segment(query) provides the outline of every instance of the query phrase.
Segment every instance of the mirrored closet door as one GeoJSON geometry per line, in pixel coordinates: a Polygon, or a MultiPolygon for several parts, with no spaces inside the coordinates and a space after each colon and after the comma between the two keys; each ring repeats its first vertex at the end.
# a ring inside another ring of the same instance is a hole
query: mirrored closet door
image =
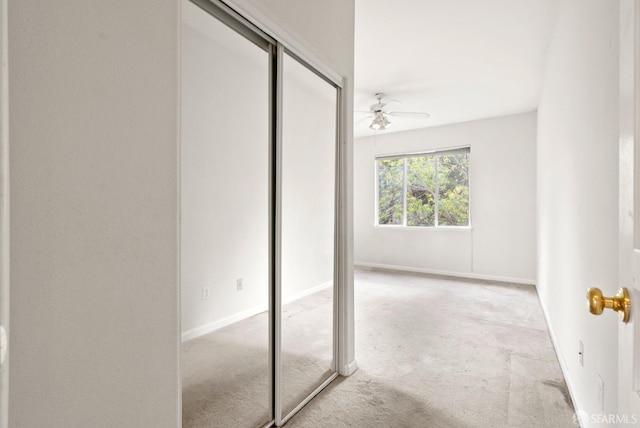
{"type": "Polygon", "coordinates": [[[181,225],[181,251],[183,427],[260,427],[273,420],[269,302],[271,257],[270,252],[270,111],[270,44],[248,33],[240,33],[211,14],[214,10],[203,2],[199,5],[183,0],[182,54],[181,225]]]}
{"type": "Polygon", "coordinates": [[[335,331],[337,150],[340,94],[339,86],[289,50],[217,0],[182,0],[181,77],[182,86],[181,177],[181,253],[183,428],[209,427],[257,428],[282,425],[336,376],[336,335],[335,331]]]}
{"type": "Polygon", "coordinates": [[[335,87],[289,54],[284,53],[282,63],[282,102],[281,183],[281,277],[279,282],[282,297],[281,314],[281,338],[280,345],[281,363],[280,390],[282,417],[285,418],[311,394],[335,374],[334,347],[335,190],[337,113],[338,92],[335,87]]]}

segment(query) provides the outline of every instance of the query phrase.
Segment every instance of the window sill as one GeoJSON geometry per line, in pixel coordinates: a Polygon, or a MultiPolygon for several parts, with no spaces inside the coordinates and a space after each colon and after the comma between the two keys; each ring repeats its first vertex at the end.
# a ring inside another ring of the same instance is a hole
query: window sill
{"type": "Polygon", "coordinates": [[[468,232],[472,231],[473,227],[471,226],[450,226],[428,227],[405,226],[399,225],[374,225],[375,229],[388,230],[392,230],[423,231],[423,230],[440,232],[444,231],[461,232],[468,232]]]}

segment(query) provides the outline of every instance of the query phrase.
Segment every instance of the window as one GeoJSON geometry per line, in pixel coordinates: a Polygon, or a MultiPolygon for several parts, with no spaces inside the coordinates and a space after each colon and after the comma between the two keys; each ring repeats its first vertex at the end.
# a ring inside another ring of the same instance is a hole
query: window
{"type": "Polygon", "coordinates": [[[403,156],[376,158],[377,174],[377,223],[384,226],[392,225],[420,227],[469,226],[469,180],[468,176],[469,156],[470,148],[403,156]]]}

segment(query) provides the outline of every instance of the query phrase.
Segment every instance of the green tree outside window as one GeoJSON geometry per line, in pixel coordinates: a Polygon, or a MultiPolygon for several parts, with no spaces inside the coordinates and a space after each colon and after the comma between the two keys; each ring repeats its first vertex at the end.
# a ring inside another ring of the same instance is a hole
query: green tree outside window
{"type": "Polygon", "coordinates": [[[420,155],[377,159],[378,189],[378,225],[402,225],[412,227],[469,226],[469,149],[461,149],[456,151],[438,152],[420,155]]]}

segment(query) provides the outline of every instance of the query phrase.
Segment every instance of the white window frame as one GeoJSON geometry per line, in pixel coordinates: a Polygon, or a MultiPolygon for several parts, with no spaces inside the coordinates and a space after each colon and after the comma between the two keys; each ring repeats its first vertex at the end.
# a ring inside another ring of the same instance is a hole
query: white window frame
{"type": "Polygon", "coordinates": [[[471,160],[470,156],[471,150],[470,146],[460,147],[390,155],[384,155],[376,156],[374,160],[375,164],[375,192],[374,223],[376,227],[389,228],[404,228],[430,230],[439,229],[453,230],[454,229],[471,229],[471,160]],[[435,175],[436,173],[435,192],[436,195],[434,212],[435,222],[435,226],[411,226],[407,225],[407,187],[408,165],[406,159],[415,157],[426,156],[434,156],[434,157],[459,153],[466,153],[469,159],[468,170],[468,185],[469,189],[468,216],[468,224],[464,226],[448,225],[439,225],[439,191],[438,168],[439,162],[435,161],[435,175]],[[379,201],[379,160],[404,159],[403,165],[404,169],[403,180],[403,220],[402,224],[380,224],[379,201]]]}

